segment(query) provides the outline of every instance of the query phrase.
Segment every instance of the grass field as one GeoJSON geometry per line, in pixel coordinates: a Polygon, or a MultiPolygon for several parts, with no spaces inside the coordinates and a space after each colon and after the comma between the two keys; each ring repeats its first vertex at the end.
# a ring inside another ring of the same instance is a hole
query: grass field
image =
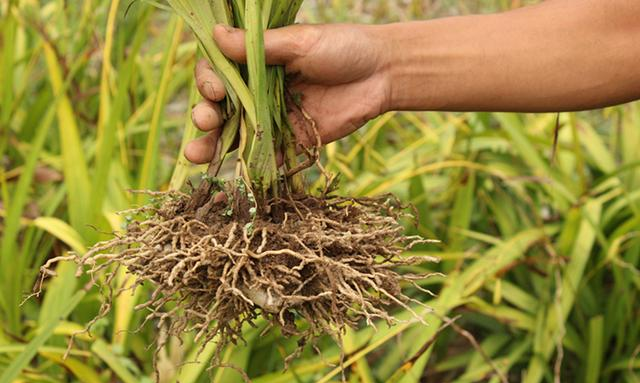
{"type": "MultiPolygon", "coordinates": [[[[420,223],[407,229],[443,242],[416,249],[414,253],[439,257],[441,261],[415,271],[446,273],[425,280],[423,285],[438,294],[433,297],[407,287],[408,294],[434,308],[437,314],[424,315],[429,327],[416,322],[406,310],[394,311],[404,322],[395,326],[364,327],[344,334],[346,378],[349,382],[639,382],[640,370],[640,102],[591,112],[529,115],[494,113],[387,113],[348,138],[327,146],[323,161],[329,171],[341,173],[340,192],[364,196],[391,192],[416,206],[420,223]],[[554,130],[558,127],[558,143],[554,151],[554,130]]],[[[198,48],[179,18],[141,2],[96,0],[72,1],[3,0],[0,4],[0,382],[153,382],[152,344],[161,330],[150,324],[136,331],[144,315],[132,308],[146,299],[147,289],[117,297],[110,315],[96,322],[91,335],[78,335],[67,359],[63,359],[69,337],[98,314],[102,293],[95,288],[85,293],[86,277],[76,277],[74,264],[61,263],[41,296],[22,303],[37,280],[39,267],[49,258],[72,250],[80,253],[122,226],[127,218],[115,213],[146,201],[141,196],[128,193],[128,189],[176,190],[203,170],[186,163],[181,154],[182,144],[198,134],[190,124],[188,108],[197,101],[192,74],[198,48]]],[[[293,341],[276,335],[259,336],[264,323],[246,330],[247,343],[225,349],[224,360],[244,369],[255,383],[340,381],[339,349],[330,338],[321,340],[322,357],[309,350],[287,371],[282,373],[282,357],[295,348],[293,341]]],[[[379,22],[498,10],[530,3],[526,1],[403,1],[309,0],[300,19],[310,22],[343,21],[379,22]]],[[[214,347],[206,346],[192,364],[201,346],[188,337],[182,342],[174,340],[158,354],[161,382],[243,382],[234,369],[206,369],[214,347]]]]}

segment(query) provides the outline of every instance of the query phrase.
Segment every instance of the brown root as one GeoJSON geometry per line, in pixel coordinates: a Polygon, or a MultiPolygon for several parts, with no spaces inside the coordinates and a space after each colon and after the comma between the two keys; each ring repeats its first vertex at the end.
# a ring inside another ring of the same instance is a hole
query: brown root
{"type": "MultiPolygon", "coordinates": [[[[398,305],[410,310],[410,299],[402,293],[400,283],[404,281],[413,286],[420,275],[398,273],[398,266],[417,264],[434,259],[422,257],[403,257],[402,253],[416,244],[429,242],[418,237],[405,236],[398,220],[403,213],[400,205],[391,196],[358,199],[335,197],[292,196],[267,202],[267,206],[277,206],[278,216],[257,213],[251,207],[251,198],[238,198],[237,190],[226,199],[215,198],[214,192],[194,203],[194,197],[178,193],[164,193],[158,206],[146,206],[127,213],[145,217],[130,222],[125,233],[108,241],[99,243],[83,256],[74,258],[80,268],[93,277],[104,271],[111,275],[115,267],[124,266],[135,279],[134,288],[148,281],[154,288],[146,301],[137,305],[135,309],[148,311],[144,322],[153,321],[158,328],[167,328],[167,334],[177,336],[192,330],[203,344],[217,338],[217,352],[213,363],[221,366],[220,352],[225,346],[242,340],[241,328],[245,322],[252,323],[261,315],[286,336],[298,336],[300,348],[326,333],[338,340],[346,326],[356,327],[361,320],[372,326],[375,319],[392,324],[395,320],[388,312],[390,305],[398,305]]],[[[121,291],[115,289],[106,298],[105,307],[109,309],[111,299],[121,291]]],[[[42,272],[50,274],[49,262],[42,272]]]]}

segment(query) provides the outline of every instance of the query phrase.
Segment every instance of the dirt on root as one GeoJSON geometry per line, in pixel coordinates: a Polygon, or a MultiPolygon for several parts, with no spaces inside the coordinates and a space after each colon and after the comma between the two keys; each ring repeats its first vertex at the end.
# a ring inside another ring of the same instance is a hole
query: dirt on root
{"type": "MultiPolygon", "coordinates": [[[[187,331],[195,331],[197,340],[208,342],[217,339],[217,352],[213,363],[219,363],[220,351],[227,345],[241,340],[243,323],[252,323],[261,315],[286,336],[297,336],[299,348],[285,362],[298,355],[304,346],[326,333],[338,340],[345,327],[356,327],[362,319],[372,326],[374,320],[381,319],[391,324],[395,321],[387,310],[398,305],[410,310],[409,298],[402,293],[400,283],[404,281],[414,285],[424,275],[400,274],[397,267],[432,261],[430,258],[400,256],[415,244],[427,242],[419,237],[404,235],[404,229],[398,221],[403,214],[403,208],[393,196],[374,198],[315,197],[302,195],[268,201],[269,213],[254,211],[249,200],[240,198],[217,198],[214,193],[189,195],[173,192],[155,194],[158,203],[133,210],[126,214],[139,217],[129,223],[125,232],[108,241],[99,243],[83,256],[73,256],[81,272],[87,272],[95,281],[101,272],[107,272],[106,282],[111,283],[119,267],[124,267],[135,279],[133,286],[114,288],[106,298],[100,316],[107,315],[113,296],[150,281],[153,292],[135,310],[148,310],[144,323],[154,321],[158,328],[167,328],[167,334],[178,336],[187,331]]],[[[56,257],[43,266],[43,275],[51,273],[52,265],[60,259],[56,257]]],[[[165,337],[159,337],[158,349],[162,347],[165,337]]]]}

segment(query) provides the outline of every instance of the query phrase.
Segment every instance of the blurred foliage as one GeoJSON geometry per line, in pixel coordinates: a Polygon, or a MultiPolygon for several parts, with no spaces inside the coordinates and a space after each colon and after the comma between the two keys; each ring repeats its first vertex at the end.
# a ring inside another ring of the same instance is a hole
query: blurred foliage
{"type": "MultiPolygon", "coordinates": [[[[408,229],[443,241],[440,245],[416,249],[416,253],[441,257],[439,266],[428,265],[415,271],[445,272],[447,276],[427,279],[423,285],[437,293],[435,298],[414,290],[413,297],[436,309],[437,315],[425,314],[429,327],[416,323],[407,312],[396,311],[403,324],[348,331],[344,337],[346,379],[350,382],[446,382],[497,381],[637,382],[640,365],[640,297],[640,172],[640,104],[634,103],[592,112],[528,115],[493,113],[387,113],[345,140],[328,145],[324,160],[328,170],[341,173],[341,194],[368,195],[392,192],[416,207],[420,223],[408,229]],[[558,127],[558,146],[554,152],[553,136],[558,127]]],[[[178,18],[138,2],[97,0],[73,1],[4,0],[0,5],[0,228],[2,238],[0,260],[0,382],[141,382],[154,380],[150,347],[161,330],[148,325],[136,332],[144,313],[132,310],[148,291],[118,296],[111,314],[95,324],[92,333],[78,336],[66,359],[62,359],[69,337],[97,314],[101,299],[99,290],[82,291],[86,278],[76,278],[74,265],[59,264],[57,276],[47,281],[44,295],[21,303],[36,281],[39,267],[50,257],[72,250],[80,252],[122,226],[125,218],[114,213],[142,202],[126,191],[134,188],[167,189],[198,175],[201,168],[188,165],[180,154],[182,144],[196,135],[186,111],[196,100],[192,76],[197,47],[178,18]]],[[[260,337],[261,328],[246,330],[247,344],[227,349],[225,360],[246,369],[254,382],[339,382],[339,349],[329,338],[321,342],[322,357],[309,350],[288,371],[282,372],[282,356],[294,348],[292,341],[273,334],[260,337]]],[[[492,11],[525,5],[527,1],[308,0],[301,20],[312,22],[383,22],[492,11]]],[[[161,382],[239,382],[241,376],[231,369],[207,369],[213,347],[201,348],[188,337],[182,343],[175,340],[157,354],[161,382]]]]}

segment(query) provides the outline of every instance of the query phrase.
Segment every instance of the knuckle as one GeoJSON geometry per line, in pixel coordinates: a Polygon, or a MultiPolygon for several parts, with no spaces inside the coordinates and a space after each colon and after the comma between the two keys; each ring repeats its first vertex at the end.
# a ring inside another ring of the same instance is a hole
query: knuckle
{"type": "Polygon", "coordinates": [[[291,27],[288,31],[287,30],[289,43],[291,47],[291,51],[294,52],[296,56],[301,57],[307,56],[321,39],[322,35],[322,31],[320,27],[309,25],[299,25],[291,27]]]}
{"type": "Polygon", "coordinates": [[[196,64],[194,68],[194,74],[196,78],[201,76],[206,70],[208,68],[208,64],[206,60],[207,59],[199,59],[196,64]]]}

